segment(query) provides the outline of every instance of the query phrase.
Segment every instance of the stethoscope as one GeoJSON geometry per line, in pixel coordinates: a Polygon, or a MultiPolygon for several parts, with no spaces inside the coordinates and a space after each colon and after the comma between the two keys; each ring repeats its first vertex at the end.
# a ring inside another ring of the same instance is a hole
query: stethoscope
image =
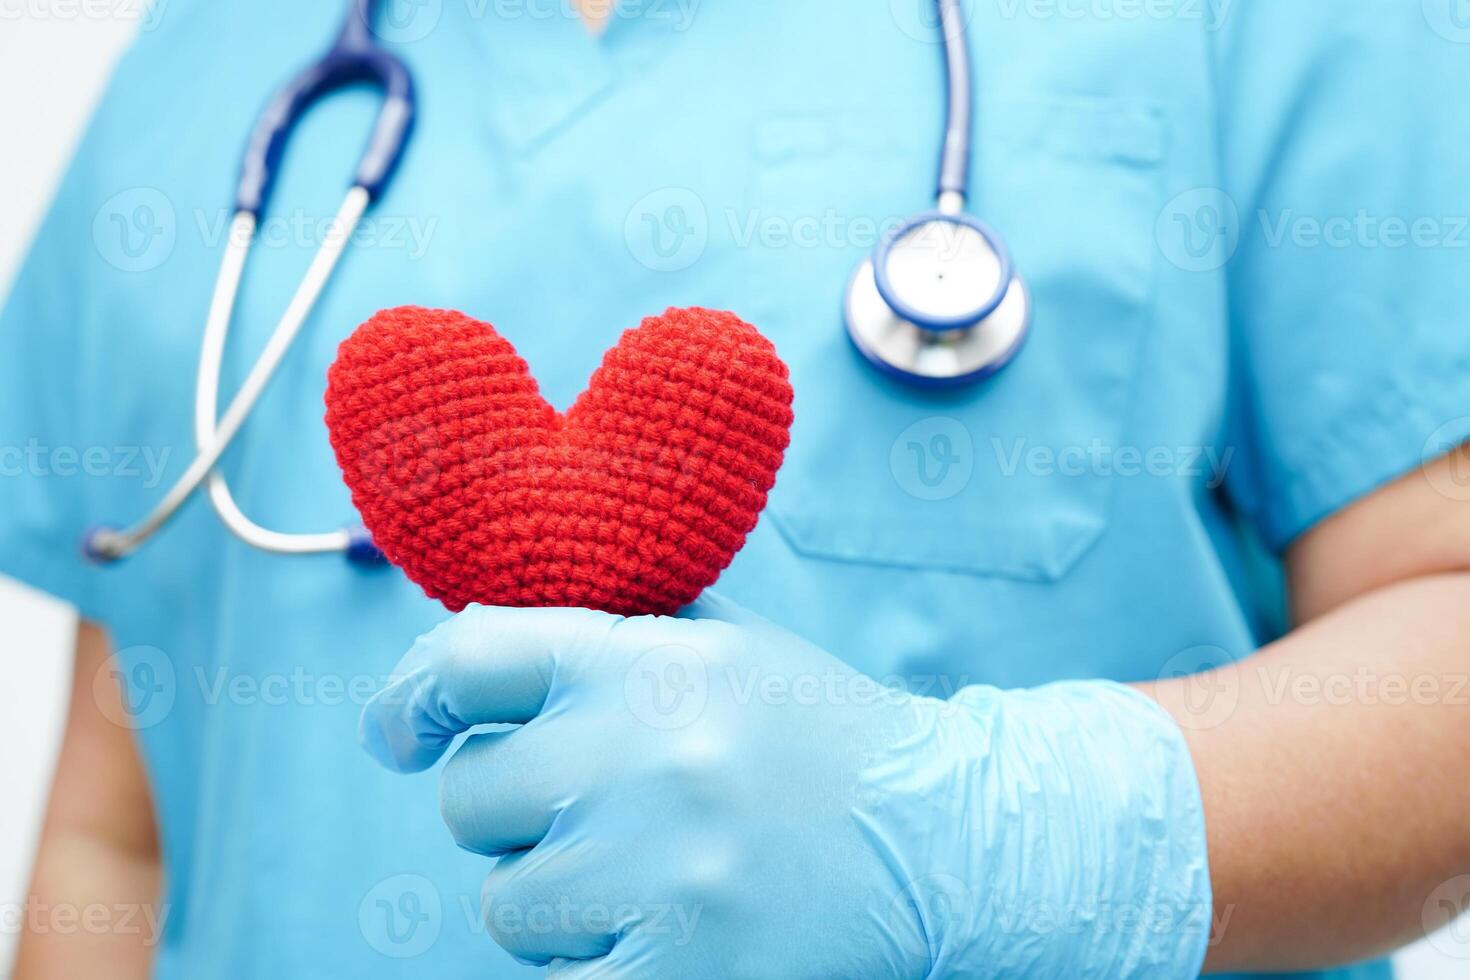
{"type": "MultiPolygon", "coordinates": [[[[288,534],[261,527],[242,512],[217,464],[241,429],[313,309],[368,207],[382,194],[405,149],[415,113],[414,81],[406,65],[376,42],[371,28],[380,0],[351,0],[346,20],[331,48],[273,97],[256,125],[244,155],[230,232],[206,320],[196,384],[194,426],[197,454],[184,473],[146,517],[129,527],[99,526],[86,534],[82,549],[94,561],[111,562],[129,556],[166,524],[202,485],[226,529],[253,547],[277,554],[343,553],[354,563],[377,564],[384,559],[361,524],[316,534],[288,534]],[[223,355],[246,261],[280,161],[292,130],[311,107],[338,88],[353,82],[371,82],[383,91],[383,103],[353,183],[287,309],[222,417],[218,413],[218,393],[223,355]]],[[[964,211],[971,137],[971,68],[965,17],[958,0],[936,0],[945,54],[948,111],[936,208],[910,218],[890,231],[851,277],[845,302],[848,333],[859,352],[878,369],[901,380],[925,386],[957,386],[977,381],[1000,370],[1020,348],[1030,320],[1029,296],[999,235],[964,211]]]]}
{"type": "Polygon", "coordinates": [[[266,529],[247,518],[234,499],[224,475],[214,468],[247,419],[315,305],[368,207],[382,194],[406,146],[416,109],[413,82],[406,65],[375,42],[370,26],[380,0],[351,0],[345,24],[327,53],[300,73],[268,103],[253,132],[244,155],[229,235],[206,321],[196,382],[194,429],[198,452],[184,473],[146,517],[130,527],[105,526],[92,529],[83,540],[83,551],[94,560],[108,563],[128,556],[166,524],[201,485],[207,483],[209,499],[225,526],[245,542],[268,552],[284,554],[344,553],[351,561],[370,565],[384,559],[361,524],[319,534],[287,534],[266,529]],[[383,91],[383,103],[351,187],[289,305],[224,415],[218,416],[218,392],[223,354],[249,250],[291,132],[312,106],[343,85],[369,81],[383,91]]]}
{"type": "Polygon", "coordinates": [[[1029,291],[1014,267],[1004,241],[992,228],[965,212],[972,133],[972,72],[966,19],[959,0],[937,0],[947,81],[947,114],[935,209],[910,217],[885,234],[872,254],[859,264],[849,282],[844,307],[848,335],[858,352],[879,371],[904,382],[930,388],[953,388],[975,383],[1000,371],[1017,354],[1030,328],[1031,306],[1029,291]]]}

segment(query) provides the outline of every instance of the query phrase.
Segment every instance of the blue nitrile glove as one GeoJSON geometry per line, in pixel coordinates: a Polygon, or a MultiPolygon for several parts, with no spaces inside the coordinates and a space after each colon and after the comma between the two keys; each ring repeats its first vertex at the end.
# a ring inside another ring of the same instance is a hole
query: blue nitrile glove
{"type": "Polygon", "coordinates": [[[552,966],[551,976],[674,980],[983,977],[1066,978],[1193,978],[1203,962],[1211,908],[1201,803],[1189,755],[1174,722],[1148,698],[1114,683],[1080,681],[1014,693],[972,686],[945,702],[880,686],[799,638],[722,600],[706,597],[679,618],[622,618],[586,610],[470,608],[419,640],[400,666],[398,678],[364,709],[362,736],[368,751],[390,768],[419,771],[435,762],[458,734],[483,723],[517,723],[519,728],[472,736],[444,767],[442,815],[462,848],[499,859],[483,887],[483,917],[494,939],[522,961],[552,966]]]}

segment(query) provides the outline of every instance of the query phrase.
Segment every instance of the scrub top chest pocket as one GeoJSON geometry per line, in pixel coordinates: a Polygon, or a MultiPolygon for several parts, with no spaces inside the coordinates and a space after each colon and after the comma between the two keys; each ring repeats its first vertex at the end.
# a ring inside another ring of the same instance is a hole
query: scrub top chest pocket
{"type": "MultiPolygon", "coordinates": [[[[792,368],[796,398],[792,445],[769,506],[772,519],[795,550],[809,557],[1045,581],[1060,579],[1105,530],[1112,482],[1104,470],[1084,465],[1093,449],[1125,444],[1144,332],[1150,319],[1156,260],[1154,225],[1160,208],[1166,124],[1150,105],[1105,98],[1061,98],[983,105],[972,180],[974,208],[1007,237],[1033,291],[1035,327],[1013,365],[984,383],[954,392],[925,392],[879,376],[848,346],[841,325],[841,286],[866,241],[833,239],[825,249],[768,249],[753,259],[763,319],[792,368]]],[[[914,207],[914,177],[933,164],[919,153],[815,131],[807,118],[800,125],[776,120],[757,133],[756,198],[771,208],[800,207],[808,214],[865,216],[848,221],[851,232],[900,217],[914,207]]]]}

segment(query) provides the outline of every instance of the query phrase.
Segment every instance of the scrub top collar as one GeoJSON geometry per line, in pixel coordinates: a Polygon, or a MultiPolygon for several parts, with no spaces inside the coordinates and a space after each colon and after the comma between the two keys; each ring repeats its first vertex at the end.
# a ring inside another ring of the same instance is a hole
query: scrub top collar
{"type": "Polygon", "coordinates": [[[458,15],[468,20],[465,31],[486,78],[485,88],[475,96],[497,137],[519,152],[531,151],[615,89],[621,80],[631,77],[667,55],[683,33],[693,29],[708,0],[620,0],[600,33],[590,32],[572,0],[484,0],[464,6],[458,15]]]}

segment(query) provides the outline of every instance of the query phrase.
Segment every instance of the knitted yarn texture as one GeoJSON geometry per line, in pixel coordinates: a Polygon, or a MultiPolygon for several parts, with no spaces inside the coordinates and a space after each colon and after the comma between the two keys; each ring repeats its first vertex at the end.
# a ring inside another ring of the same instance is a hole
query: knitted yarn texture
{"type": "Polygon", "coordinates": [[[671,309],[622,334],[569,411],[560,414],[542,398],[525,362],[490,325],[453,311],[401,307],[378,312],[343,342],[328,373],[326,420],[333,448],[357,509],[377,546],[416,583],[454,612],[472,603],[515,606],[578,606],[631,615],[674,612],[715,582],[757,523],[789,442],[792,396],[787,369],[766,337],[733,314],[699,308],[671,309]]]}

